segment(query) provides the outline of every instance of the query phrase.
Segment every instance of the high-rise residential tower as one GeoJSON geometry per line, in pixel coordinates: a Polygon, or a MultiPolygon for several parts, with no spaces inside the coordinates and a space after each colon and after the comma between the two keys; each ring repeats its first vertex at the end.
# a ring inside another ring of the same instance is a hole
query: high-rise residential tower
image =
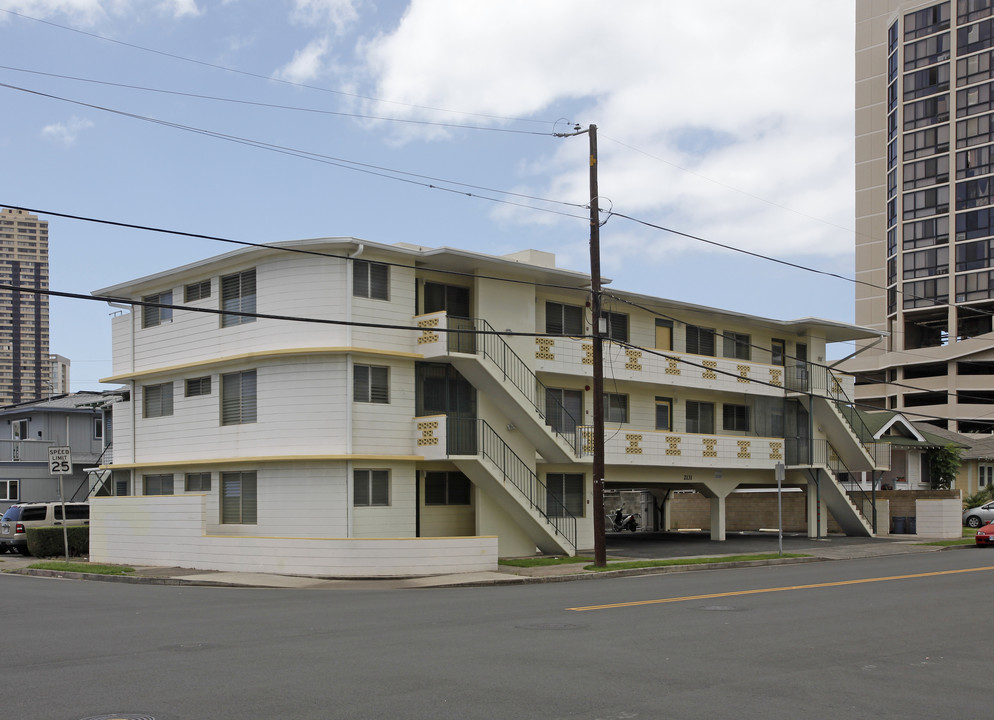
{"type": "Polygon", "coordinates": [[[0,212],[0,405],[13,404],[49,396],[49,304],[47,295],[11,290],[11,286],[48,290],[48,222],[23,210],[2,208],[0,212]]]}
{"type": "Polygon", "coordinates": [[[994,0],[856,0],[856,323],[890,333],[881,343],[865,349],[845,366],[859,374],[858,402],[905,411],[911,418],[933,419],[938,425],[962,432],[994,432],[994,109],[994,0]]]}

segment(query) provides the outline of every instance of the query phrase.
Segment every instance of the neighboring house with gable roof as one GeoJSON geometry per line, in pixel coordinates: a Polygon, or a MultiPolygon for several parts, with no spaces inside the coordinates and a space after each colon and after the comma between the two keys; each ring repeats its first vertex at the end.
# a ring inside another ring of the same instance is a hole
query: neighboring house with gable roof
{"type": "Polygon", "coordinates": [[[64,477],[65,500],[84,500],[89,493],[88,470],[102,461],[106,445],[109,441],[110,424],[107,420],[107,407],[123,397],[120,393],[83,391],[7,406],[0,408],[0,513],[16,502],[45,502],[59,500],[59,476],[49,473],[48,450],[50,446],[70,446],[73,462],[72,473],[64,477]]]}

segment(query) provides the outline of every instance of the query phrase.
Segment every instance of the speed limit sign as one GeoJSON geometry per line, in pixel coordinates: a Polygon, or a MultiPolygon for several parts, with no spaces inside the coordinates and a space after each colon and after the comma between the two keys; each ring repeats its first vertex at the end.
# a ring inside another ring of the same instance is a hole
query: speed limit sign
{"type": "Polygon", "coordinates": [[[48,448],[50,473],[51,475],[72,474],[72,469],[71,450],[69,446],[55,446],[48,448]]]}

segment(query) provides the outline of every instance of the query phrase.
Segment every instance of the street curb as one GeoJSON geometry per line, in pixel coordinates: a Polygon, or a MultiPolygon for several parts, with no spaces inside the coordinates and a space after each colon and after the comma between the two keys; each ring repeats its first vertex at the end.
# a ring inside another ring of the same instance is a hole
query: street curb
{"type": "Polygon", "coordinates": [[[203,581],[168,577],[149,577],[137,575],[107,575],[103,574],[26,568],[3,571],[7,574],[12,574],[60,579],[81,580],[135,584],[174,586],[250,588],[272,588],[272,586],[257,584],[233,583],[207,580],[203,581]]]}

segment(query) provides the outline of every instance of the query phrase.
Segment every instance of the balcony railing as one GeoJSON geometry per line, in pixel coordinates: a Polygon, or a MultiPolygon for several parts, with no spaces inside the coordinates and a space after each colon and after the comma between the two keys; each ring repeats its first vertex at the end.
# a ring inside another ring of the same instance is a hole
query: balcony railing
{"type": "Polygon", "coordinates": [[[504,340],[486,320],[478,318],[461,318],[444,315],[438,316],[424,316],[418,320],[420,325],[431,321],[430,329],[448,330],[446,344],[449,352],[480,355],[492,362],[500,372],[504,381],[509,382],[524,396],[529,404],[559,438],[571,448],[575,455],[578,451],[574,433],[562,431],[558,428],[576,427],[581,418],[574,418],[555,396],[548,393],[545,385],[540,381],[532,370],[504,340]]]}
{"type": "MultiPolygon", "coordinates": [[[[619,431],[609,430],[605,443],[605,463],[609,465],[629,465],[695,467],[722,467],[748,469],[773,470],[777,462],[784,461],[785,442],[783,438],[733,435],[708,435],[625,428],[619,431]]],[[[583,456],[593,455],[593,426],[582,426],[578,428],[583,456]]]]}
{"type": "Polygon", "coordinates": [[[29,440],[5,440],[0,440],[0,460],[14,462],[48,462],[48,449],[52,443],[47,441],[29,440]]]}
{"type": "Polygon", "coordinates": [[[870,494],[857,484],[845,482],[844,478],[855,477],[828,441],[823,439],[818,439],[811,442],[803,438],[787,438],[786,466],[820,466],[827,467],[839,482],[844,484],[849,495],[858,512],[867,520],[876,532],[876,510],[870,494]]]}

